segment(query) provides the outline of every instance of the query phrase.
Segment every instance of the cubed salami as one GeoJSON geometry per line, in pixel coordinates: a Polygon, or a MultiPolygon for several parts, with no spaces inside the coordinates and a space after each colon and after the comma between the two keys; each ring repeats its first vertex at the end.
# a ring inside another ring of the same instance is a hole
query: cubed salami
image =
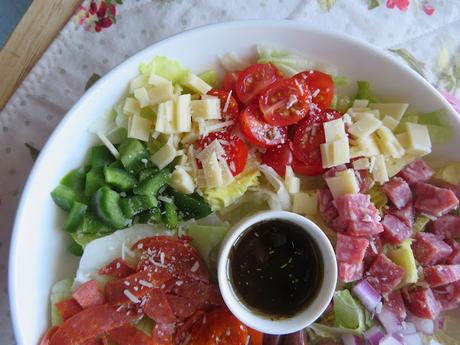
{"type": "Polygon", "coordinates": [[[393,206],[389,207],[385,210],[385,214],[389,214],[393,215],[397,217],[406,224],[410,227],[412,228],[415,220],[415,210],[412,202],[409,202],[408,204],[403,207],[399,209],[393,206]]]}
{"type": "Polygon", "coordinates": [[[384,305],[397,316],[400,321],[406,320],[405,319],[407,315],[406,310],[402,296],[400,291],[393,291],[387,295],[384,299],[384,305]]]}
{"type": "Polygon", "coordinates": [[[432,291],[430,288],[423,288],[419,287],[410,291],[403,295],[407,309],[413,314],[421,318],[428,319],[435,319],[439,315],[441,308],[432,291]]]}
{"type": "Polygon", "coordinates": [[[383,189],[388,198],[389,198],[395,207],[399,209],[403,207],[409,203],[412,199],[412,193],[408,184],[405,180],[399,177],[394,177],[388,182],[383,185],[383,189]]]}
{"type": "Polygon", "coordinates": [[[448,264],[454,265],[455,264],[460,264],[460,243],[455,240],[446,240],[446,241],[451,247],[452,248],[452,252],[447,259],[446,262],[448,264]]]}
{"type": "Polygon", "coordinates": [[[439,217],[458,207],[459,201],[455,195],[451,190],[437,187],[427,183],[417,183],[415,189],[416,193],[415,208],[422,212],[432,216],[439,217]]]}
{"type": "Polygon", "coordinates": [[[367,169],[364,169],[360,170],[355,170],[355,175],[358,182],[359,190],[360,193],[364,193],[368,192],[371,187],[373,183],[373,179],[372,179],[371,175],[367,169]]]}
{"type": "Polygon", "coordinates": [[[392,244],[398,244],[412,235],[412,228],[407,224],[401,220],[397,217],[391,214],[386,214],[382,221],[382,225],[384,229],[382,235],[385,240],[392,244]]]}
{"type": "Polygon", "coordinates": [[[460,301],[460,281],[445,285],[441,287],[433,289],[434,296],[439,303],[443,311],[457,308],[457,305],[460,301]]]}
{"type": "Polygon", "coordinates": [[[383,242],[381,238],[381,235],[375,235],[369,238],[369,245],[367,248],[364,259],[364,265],[366,271],[368,268],[374,260],[376,256],[382,252],[383,246],[383,242]]]}
{"type": "Polygon", "coordinates": [[[434,170],[427,164],[422,160],[418,160],[410,164],[403,169],[398,175],[404,179],[410,184],[414,184],[418,182],[424,182],[429,180],[434,174],[434,170]]]}
{"type": "Polygon", "coordinates": [[[364,269],[363,263],[357,264],[351,264],[343,262],[338,262],[339,281],[346,283],[358,280],[362,278],[364,269]]]}
{"type": "Polygon", "coordinates": [[[349,236],[339,233],[338,232],[337,237],[336,254],[337,260],[351,264],[357,264],[361,263],[364,257],[367,248],[370,242],[367,239],[363,238],[349,236]]]}
{"type": "Polygon", "coordinates": [[[392,262],[390,259],[383,254],[379,254],[375,259],[366,273],[367,280],[379,293],[384,294],[391,292],[402,280],[405,274],[405,270],[401,267],[392,262]]]}
{"type": "Polygon", "coordinates": [[[452,215],[445,215],[433,221],[429,225],[430,230],[434,233],[444,238],[448,239],[452,239],[460,237],[460,217],[452,215]]]}
{"type": "Polygon", "coordinates": [[[443,261],[452,253],[452,248],[440,238],[435,234],[423,232],[419,232],[415,237],[415,241],[413,242],[411,246],[415,257],[418,262],[423,265],[434,265],[443,261]]]}
{"type": "Polygon", "coordinates": [[[424,277],[428,284],[432,287],[437,287],[458,281],[460,278],[460,265],[434,265],[436,266],[424,267],[424,277]]]}
{"type": "Polygon", "coordinates": [[[74,292],[72,296],[80,305],[84,309],[95,305],[104,304],[105,302],[105,298],[103,292],[99,288],[97,283],[95,280],[91,280],[86,282],[77,288],[74,292]]]}
{"type": "Polygon", "coordinates": [[[55,305],[59,313],[64,321],[78,313],[82,310],[82,308],[79,303],[72,298],[73,299],[64,300],[57,303],[55,305]]]}
{"type": "Polygon", "coordinates": [[[111,262],[107,265],[103,267],[99,270],[99,274],[102,275],[106,275],[117,278],[123,278],[128,276],[136,272],[135,268],[130,266],[128,263],[120,258],[117,258],[111,262]]]}
{"type": "Polygon", "coordinates": [[[330,225],[334,219],[338,217],[338,212],[334,204],[333,203],[333,198],[332,194],[329,189],[325,188],[323,189],[319,189],[317,194],[318,196],[319,211],[324,220],[330,225]]]}
{"type": "Polygon", "coordinates": [[[380,223],[380,217],[378,211],[370,201],[370,195],[359,194],[349,194],[336,198],[335,203],[341,220],[348,223],[347,232],[349,235],[356,236],[371,236],[379,233],[383,231],[383,227],[380,223]]]}

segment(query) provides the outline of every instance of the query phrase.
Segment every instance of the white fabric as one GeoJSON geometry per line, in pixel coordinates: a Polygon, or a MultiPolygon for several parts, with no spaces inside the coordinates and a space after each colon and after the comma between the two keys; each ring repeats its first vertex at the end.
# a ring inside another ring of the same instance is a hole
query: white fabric
{"type": "Polygon", "coordinates": [[[0,234],[0,341],[3,345],[15,344],[10,324],[7,296],[7,258],[10,235],[16,207],[23,185],[33,163],[24,143],[32,143],[36,148],[41,148],[56,125],[69,109],[83,93],[86,81],[93,72],[102,75],[131,55],[161,39],[184,30],[211,23],[241,19],[267,18],[274,19],[292,19],[318,26],[323,29],[343,32],[370,42],[383,49],[392,48],[405,48],[426,64],[425,69],[428,79],[434,84],[438,83],[440,68],[436,62],[441,51],[449,58],[458,51],[460,32],[460,0],[438,0],[433,2],[436,12],[431,16],[426,15],[421,9],[413,4],[406,12],[388,9],[383,3],[379,8],[369,11],[366,0],[338,0],[329,12],[321,10],[316,0],[234,0],[230,1],[210,0],[124,0],[125,4],[118,6],[117,24],[99,33],[87,32],[70,21],[54,41],[0,114],[0,216],[2,227],[0,234]]]}

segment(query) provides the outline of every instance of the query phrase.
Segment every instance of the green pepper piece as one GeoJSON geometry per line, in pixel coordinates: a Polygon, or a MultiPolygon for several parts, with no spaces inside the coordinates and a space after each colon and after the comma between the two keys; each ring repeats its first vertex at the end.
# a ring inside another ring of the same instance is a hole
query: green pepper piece
{"type": "Polygon", "coordinates": [[[185,194],[174,191],[172,194],[174,196],[175,204],[183,216],[183,219],[186,220],[193,218],[198,219],[205,217],[212,212],[211,208],[200,195],[196,193],[190,194],[185,194]]]}
{"type": "Polygon", "coordinates": [[[114,230],[101,221],[91,210],[87,210],[83,218],[76,231],[77,233],[82,234],[94,234],[98,233],[105,234],[112,233],[114,230]]]}
{"type": "Polygon", "coordinates": [[[58,206],[67,211],[70,211],[73,205],[73,204],[77,198],[75,191],[71,188],[63,185],[59,185],[51,192],[51,196],[54,201],[58,206]]]}
{"type": "Polygon", "coordinates": [[[147,178],[158,172],[158,169],[153,167],[151,168],[142,169],[139,173],[138,178],[140,182],[144,181],[147,178]]]}
{"type": "Polygon", "coordinates": [[[132,138],[128,138],[119,146],[120,160],[125,168],[132,173],[136,173],[142,169],[148,167],[151,163],[149,157],[149,153],[147,149],[144,144],[140,141],[132,138]]]}
{"type": "Polygon", "coordinates": [[[157,173],[147,178],[137,186],[133,190],[134,194],[141,195],[145,195],[156,196],[160,188],[164,186],[169,180],[171,174],[167,169],[163,169],[157,173]]]}
{"type": "Polygon", "coordinates": [[[93,196],[96,191],[101,187],[105,185],[105,180],[102,167],[97,167],[99,168],[94,168],[90,169],[86,175],[85,192],[85,196],[89,197],[93,196]]]}
{"type": "Polygon", "coordinates": [[[79,244],[76,242],[72,240],[72,242],[68,248],[69,252],[76,256],[82,256],[83,252],[83,247],[79,244]]]}
{"type": "Polygon", "coordinates": [[[76,231],[76,230],[83,219],[87,209],[87,205],[79,202],[75,200],[68,216],[64,225],[64,229],[68,232],[72,232],[76,231]]]}
{"type": "Polygon", "coordinates": [[[115,167],[105,166],[103,171],[106,182],[114,187],[118,190],[123,191],[127,191],[133,188],[137,183],[135,176],[124,169],[117,168],[115,167]]]}
{"type": "Polygon", "coordinates": [[[156,207],[154,207],[139,214],[137,218],[138,223],[149,224],[157,224],[161,223],[162,217],[160,208],[156,207]]]}
{"type": "Polygon", "coordinates": [[[115,161],[115,159],[111,152],[109,151],[105,145],[99,145],[91,148],[91,166],[94,168],[100,167],[111,164],[111,163],[115,161]]]}
{"type": "Polygon", "coordinates": [[[86,173],[88,172],[89,168],[90,167],[84,166],[80,167],[72,170],[68,173],[61,179],[60,184],[68,187],[76,191],[83,191],[85,187],[85,183],[86,173]]]}
{"type": "Polygon", "coordinates": [[[169,230],[176,230],[178,226],[179,221],[178,217],[177,208],[175,204],[174,199],[170,202],[163,202],[164,211],[163,220],[166,226],[169,230]]]}
{"type": "Polygon", "coordinates": [[[106,186],[104,186],[97,190],[92,199],[93,208],[96,214],[101,220],[105,224],[115,229],[122,229],[128,225],[129,221],[124,215],[119,205],[120,196],[118,193],[106,186]]]}
{"type": "Polygon", "coordinates": [[[121,199],[119,203],[122,210],[124,214],[127,218],[131,218],[135,216],[135,215],[151,208],[156,207],[158,203],[157,199],[153,196],[134,195],[126,198],[121,199]]]}

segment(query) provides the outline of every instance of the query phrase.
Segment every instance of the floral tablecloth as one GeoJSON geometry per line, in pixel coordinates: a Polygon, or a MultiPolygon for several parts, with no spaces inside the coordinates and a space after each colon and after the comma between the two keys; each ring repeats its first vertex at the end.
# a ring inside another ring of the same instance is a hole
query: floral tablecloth
{"type": "Polygon", "coordinates": [[[460,95],[460,0],[238,0],[229,1],[211,0],[124,0],[104,0],[88,1],[82,3],[75,16],[63,29],[0,114],[0,160],[2,168],[0,172],[0,288],[0,343],[4,345],[16,344],[10,324],[7,284],[7,274],[9,243],[14,216],[23,185],[32,166],[35,155],[45,143],[51,132],[69,109],[84,92],[86,82],[94,73],[102,75],[139,50],[170,35],[205,24],[242,19],[289,19],[316,25],[322,29],[343,32],[369,42],[383,49],[389,49],[447,95],[460,95]]]}

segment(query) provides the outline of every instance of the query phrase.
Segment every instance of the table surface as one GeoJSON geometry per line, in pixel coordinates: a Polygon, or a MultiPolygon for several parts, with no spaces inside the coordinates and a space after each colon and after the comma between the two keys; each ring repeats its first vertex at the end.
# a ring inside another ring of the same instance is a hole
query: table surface
{"type": "Polygon", "coordinates": [[[0,77],[2,81],[2,86],[0,89],[0,110],[2,109],[10,97],[26,76],[58,33],[74,12],[81,0],[34,0],[25,14],[0,52],[0,77]]]}

